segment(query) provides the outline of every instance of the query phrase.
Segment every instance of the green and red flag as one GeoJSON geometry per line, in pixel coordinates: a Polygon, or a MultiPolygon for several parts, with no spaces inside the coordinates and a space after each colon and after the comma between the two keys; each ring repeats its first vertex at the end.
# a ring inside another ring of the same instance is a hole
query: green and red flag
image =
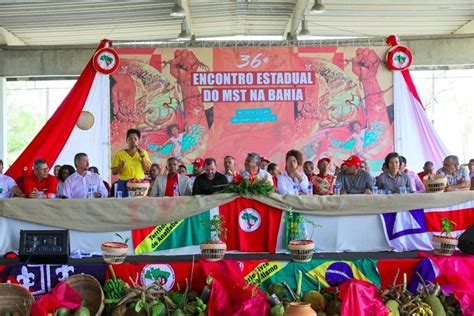
{"type": "Polygon", "coordinates": [[[201,244],[209,239],[210,235],[209,228],[202,224],[203,220],[209,222],[210,218],[209,211],[197,214],[197,215],[171,223],[136,230],[132,230],[132,236],[135,254],[149,253],[158,251],[201,244]]]}

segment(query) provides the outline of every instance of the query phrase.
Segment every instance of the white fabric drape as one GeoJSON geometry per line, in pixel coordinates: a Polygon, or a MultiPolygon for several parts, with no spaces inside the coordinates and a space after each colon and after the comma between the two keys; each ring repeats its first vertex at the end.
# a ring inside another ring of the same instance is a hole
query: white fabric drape
{"type": "Polygon", "coordinates": [[[97,72],[83,111],[90,111],[94,116],[95,121],[93,126],[88,130],[82,130],[75,126],[67,142],[55,163],[60,165],[67,164],[74,166],[74,155],[82,151],[88,155],[91,166],[96,166],[99,170],[100,174],[104,180],[110,181],[110,135],[109,131],[110,121],[110,97],[109,76],[97,72]]]}
{"type": "Polygon", "coordinates": [[[426,161],[432,161],[436,168],[441,167],[441,162],[448,153],[447,149],[438,135],[424,110],[419,102],[412,94],[401,72],[393,70],[394,111],[394,125],[395,137],[394,142],[396,152],[406,157],[408,162],[408,168],[415,171],[420,170],[426,161]]]}

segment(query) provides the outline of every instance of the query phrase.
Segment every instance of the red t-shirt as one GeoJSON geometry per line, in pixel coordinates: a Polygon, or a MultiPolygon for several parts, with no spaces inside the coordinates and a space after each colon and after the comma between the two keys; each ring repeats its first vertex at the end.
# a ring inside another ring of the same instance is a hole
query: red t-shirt
{"type": "Polygon", "coordinates": [[[272,176],[273,184],[276,189],[278,186],[278,182],[277,177],[272,176]]]}
{"type": "Polygon", "coordinates": [[[314,193],[320,195],[332,195],[333,193],[333,188],[335,180],[334,176],[328,174],[324,175],[318,174],[315,178],[317,184],[314,188],[314,193]]]}
{"type": "Polygon", "coordinates": [[[40,181],[36,175],[32,174],[33,175],[27,176],[24,180],[23,186],[24,190],[23,193],[29,197],[30,193],[32,193],[35,187],[39,191],[43,191],[46,196],[50,193],[57,193],[57,181],[56,177],[49,175],[45,178],[40,181]]]}
{"type": "Polygon", "coordinates": [[[169,197],[173,197],[174,196],[173,187],[176,184],[178,184],[178,176],[176,173],[172,178],[170,174],[168,174],[167,177],[167,183],[166,187],[165,196],[169,197]]]}

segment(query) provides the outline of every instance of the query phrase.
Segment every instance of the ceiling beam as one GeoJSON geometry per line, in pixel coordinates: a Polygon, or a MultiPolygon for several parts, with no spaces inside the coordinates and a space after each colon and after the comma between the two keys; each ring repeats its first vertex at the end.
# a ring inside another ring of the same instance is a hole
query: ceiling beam
{"type": "Polygon", "coordinates": [[[283,36],[284,39],[292,39],[296,38],[298,28],[301,23],[306,12],[313,1],[309,0],[297,0],[293,11],[289,19],[284,31],[283,36]]]}
{"type": "Polygon", "coordinates": [[[195,35],[192,21],[191,12],[190,12],[188,0],[181,0],[181,5],[185,12],[185,18],[187,29],[190,35],[193,36],[195,35]]]}
{"type": "Polygon", "coordinates": [[[14,35],[6,29],[2,27],[0,27],[0,45],[15,46],[23,46],[27,44],[24,42],[16,36],[14,35]]]}
{"type": "Polygon", "coordinates": [[[459,28],[455,31],[454,30],[453,34],[474,34],[474,20],[471,20],[459,28]]]}

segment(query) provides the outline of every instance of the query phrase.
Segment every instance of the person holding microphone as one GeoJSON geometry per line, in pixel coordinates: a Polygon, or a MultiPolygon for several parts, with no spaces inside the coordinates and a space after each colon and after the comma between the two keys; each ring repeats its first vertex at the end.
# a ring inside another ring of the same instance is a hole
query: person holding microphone
{"type": "Polygon", "coordinates": [[[127,146],[123,149],[115,153],[112,162],[112,175],[118,175],[117,188],[116,192],[121,191],[124,196],[128,196],[127,185],[127,181],[133,179],[142,180],[145,178],[145,174],[150,168],[152,164],[147,152],[145,149],[139,147],[138,143],[141,136],[140,130],[135,129],[129,129],[127,132],[127,139],[126,137],[127,146]]]}

